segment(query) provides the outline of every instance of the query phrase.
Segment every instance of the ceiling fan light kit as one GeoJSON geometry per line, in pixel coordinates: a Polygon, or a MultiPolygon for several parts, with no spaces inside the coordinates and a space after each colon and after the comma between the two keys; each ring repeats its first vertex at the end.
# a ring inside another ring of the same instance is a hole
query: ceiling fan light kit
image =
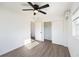
{"type": "Polygon", "coordinates": [[[36,10],[34,10],[34,13],[38,13],[38,11],[36,10]]]}
{"type": "Polygon", "coordinates": [[[49,4],[46,4],[40,7],[38,6],[40,5],[34,4],[34,5],[30,2],[27,3],[34,9],[21,9],[24,11],[34,11],[34,15],[37,15],[35,14],[39,12],[43,14],[47,14],[47,13],[39,9],[43,9],[49,7],[49,4]]]}

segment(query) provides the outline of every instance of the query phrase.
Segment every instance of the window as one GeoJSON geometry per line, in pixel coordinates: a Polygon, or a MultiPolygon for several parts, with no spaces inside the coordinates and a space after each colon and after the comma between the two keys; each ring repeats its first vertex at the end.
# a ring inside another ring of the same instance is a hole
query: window
{"type": "Polygon", "coordinates": [[[72,35],[78,38],[79,36],[79,17],[78,17],[74,19],[72,23],[72,35]]]}

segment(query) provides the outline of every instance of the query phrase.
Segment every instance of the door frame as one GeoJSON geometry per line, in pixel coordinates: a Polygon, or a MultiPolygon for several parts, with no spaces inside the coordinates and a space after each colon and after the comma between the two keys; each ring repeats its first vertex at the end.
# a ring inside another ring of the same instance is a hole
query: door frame
{"type": "MultiPolygon", "coordinates": [[[[50,33],[51,37],[51,40],[48,40],[52,42],[52,21],[44,21],[44,27],[46,22],[50,22],[51,24],[51,30],[50,28],[51,31],[51,35],[50,33]]],[[[44,42],[45,40],[45,31],[44,32],[44,42]]],[[[45,26],[44,29],[45,30],[45,26]]]]}

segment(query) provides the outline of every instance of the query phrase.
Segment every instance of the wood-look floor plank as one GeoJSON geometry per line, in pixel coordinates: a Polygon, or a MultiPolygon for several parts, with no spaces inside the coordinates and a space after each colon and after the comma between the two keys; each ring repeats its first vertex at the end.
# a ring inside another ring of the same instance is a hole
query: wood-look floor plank
{"type": "Polygon", "coordinates": [[[40,42],[38,43],[40,44],[35,47],[31,49],[26,49],[28,48],[24,46],[20,48],[14,50],[1,56],[2,57],[70,57],[70,55],[67,47],[61,46],[62,45],[53,44],[49,41],[44,41],[46,42],[40,42]]]}

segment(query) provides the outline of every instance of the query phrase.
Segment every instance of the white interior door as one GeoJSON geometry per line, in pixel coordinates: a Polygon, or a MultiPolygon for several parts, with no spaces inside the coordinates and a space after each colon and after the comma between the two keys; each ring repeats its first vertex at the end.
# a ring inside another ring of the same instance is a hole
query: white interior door
{"type": "Polygon", "coordinates": [[[36,40],[43,41],[44,41],[44,30],[43,27],[44,29],[43,22],[35,22],[35,36],[36,40]]]}
{"type": "Polygon", "coordinates": [[[52,36],[52,29],[51,22],[44,22],[44,39],[49,40],[51,41],[52,39],[51,34],[52,36]]]}
{"type": "Polygon", "coordinates": [[[35,38],[35,22],[31,22],[31,38],[35,38]]]}

